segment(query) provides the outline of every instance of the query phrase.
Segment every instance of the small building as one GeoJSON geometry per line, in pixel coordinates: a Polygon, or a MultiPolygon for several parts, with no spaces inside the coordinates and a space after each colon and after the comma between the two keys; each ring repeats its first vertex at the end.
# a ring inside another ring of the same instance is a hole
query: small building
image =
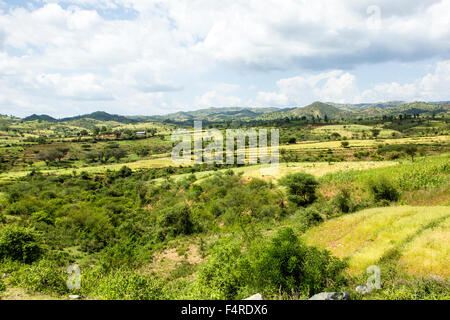
{"type": "Polygon", "coordinates": [[[136,135],[139,136],[146,136],[146,131],[140,131],[136,132],[136,135]]]}

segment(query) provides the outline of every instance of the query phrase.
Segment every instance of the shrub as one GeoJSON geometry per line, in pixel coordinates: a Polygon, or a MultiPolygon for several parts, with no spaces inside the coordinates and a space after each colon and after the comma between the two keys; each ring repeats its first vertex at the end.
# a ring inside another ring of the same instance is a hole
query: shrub
{"type": "Polygon", "coordinates": [[[38,236],[34,229],[13,225],[7,225],[0,230],[0,260],[7,258],[23,262],[30,263],[38,259],[42,253],[42,249],[37,240],[38,236]]]}
{"type": "Polygon", "coordinates": [[[205,299],[239,299],[257,291],[268,297],[310,295],[320,291],[328,287],[342,282],[341,271],[347,266],[344,262],[331,256],[328,251],[323,251],[304,245],[290,228],[280,229],[274,237],[268,242],[261,242],[260,237],[247,248],[232,240],[223,240],[210,251],[210,257],[200,270],[195,286],[199,298],[205,299]]]}
{"type": "Polygon", "coordinates": [[[34,212],[37,211],[41,210],[42,205],[39,201],[34,198],[29,197],[29,198],[19,200],[9,205],[6,210],[6,214],[11,215],[29,215],[34,212]]]}
{"type": "Polygon", "coordinates": [[[32,219],[38,222],[43,222],[48,224],[53,225],[55,221],[55,219],[52,214],[49,213],[45,211],[38,211],[31,214],[32,219]]]}
{"type": "Polygon", "coordinates": [[[400,195],[398,191],[391,182],[386,179],[387,178],[382,177],[382,178],[375,179],[370,181],[369,183],[369,187],[371,192],[374,197],[375,201],[398,201],[400,195]]]}
{"type": "Polygon", "coordinates": [[[200,299],[225,299],[244,298],[245,287],[249,278],[251,275],[249,262],[241,250],[241,246],[230,239],[223,239],[214,247],[209,251],[210,256],[206,262],[201,268],[198,273],[198,278],[195,285],[195,289],[196,293],[200,299]]]}
{"type": "Polygon", "coordinates": [[[101,208],[92,207],[85,203],[82,203],[78,205],[69,205],[60,210],[66,214],[66,216],[56,219],[55,224],[57,228],[63,229],[65,234],[75,240],[81,247],[83,251],[92,252],[98,251],[106,246],[110,241],[114,233],[114,229],[108,216],[101,208]]]}
{"type": "Polygon", "coordinates": [[[162,283],[157,279],[151,278],[128,271],[116,271],[116,272],[108,274],[100,279],[92,294],[100,299],[111,300],[151,300],[162,299],[162,283]]]}
{"type": "Polygon", "coordinates": [[[13,273],[11,279],[9,280],[12,285],[25,288],[34,292],[38,292],[52,294],[64,294],[68,292],[67,283],[68,275],[63,268],[61,268],[49,261],[45,260],[42,260],[37,263],[29,266],[25,266],[13,273]]]}
{"type": "Polygon", "coordinates": [[[333,202],[340,211],[340,212],[344,213],[348,213],[352,211],[353,209],[353,202],[352,202],[350,193],[348,189],[344,188],[334,197],[333,202]]]}
{"type": "Polygon", "coordinates": [[[294,294],[311,295],[320,291],[329,285],[340,280],[340,272],[345,268],[346,264],[338,259],[331,256],[328,251],[322,251],[316,248],[307,246],[303,244],[290,228],[279,230],[277,234],[272,238],[270,242],[261,246],[254,252],[252,261],[255,280],[255,286],[258,291],[262,292],[267,296],[274,296],[278,294],[294,294]]]}
{"type": "Polygon", "coordinates": [[[175,236],[182,234],[191,234],[194,230],[194,225],[191,218],[191,211],[188,205],[184,203],[178,203],[174,205],[174,206],[162,209],[160,212],[157,223],[160,230],[159,233],[159,239],[165,239],[168,235],[175,236]]]}
{"type": "Polygon", "coordinates": [[[312,207],[308,207],[299,212],[302,216],[303,214],[304,224],[309,227],[316,225],[323,221],[322,217],[317,209],[312,207]]]}
{"type": "Polygon", "coordinates": [[[294,173],[296,174],[291,174],[284,177],[280,180],[280,184],[286,186],[288,189],[289,194],[288,199],[292,202],[299,206],[305,206],[314,202],[317,198],[316,194],[316,190],[318,183],[316,179],[312,175],[304,173],[294,173]]]}

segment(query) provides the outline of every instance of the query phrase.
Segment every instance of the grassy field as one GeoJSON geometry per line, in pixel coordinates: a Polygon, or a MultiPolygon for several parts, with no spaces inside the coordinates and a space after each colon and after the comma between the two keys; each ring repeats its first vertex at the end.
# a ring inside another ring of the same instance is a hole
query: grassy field
{"type": "MultiPolygon", "coordinates": [[[[327,162],[316,162],[312,163],[308,162],[288,163],[280,163],[278,167],[273,168],[268,164],[256,165],[234,168],[231,169],[236,174],[242,174],[243,177],[248,178],[257,178],[275,182],[280,178],[288,174],[300,172],[305,172],[313,175],[317,177],[321,177],[329,173],[352,170],[365,170],[371,168],[378,168],[396,165],[398,162],[390,161],[383,161],[377,162],[362,161],[358,162],[341,162],[331,164],[327,162]]],[[[216,171],[206,171],[194,173],[198,180],[196,184],[218,172],[224,172],[230,169],[221,169],[216,171]]],[[[173,175],[172,178],[176,181],[188,177],[191,173],[185,174],[173,175]]],[[[164,179],[160,178],[155,181],[161,181],[164,179]]]]}
{"type": "Polygon", "coordinates": [[[330,220],[308,231],[304,236],[305,241],[309,244],[329,249],[335,255],[342,258],[349,257],[349,274],[357,274],[363,272],[368,266],[376,264],[395,250],[399,252],[400,256],[398,260],[400,267],[410,275],[437,275],[443,277],[450,277],[450,267],[448,263],[450,259],[450,251],[448,245],[450,238],[450,207],[442,206],[426,207],[398,206],[392,207],[374,208],[330,220]]]}
{"type": "Polygon", "coordinates": [[[358,136],[361,134],[365,134],[368,136],[372,136],[371,129],[376,129],[380,130],[378,138],[391,138],[393,134],[401,137],[401,133],[395,130],[381,128],[373,126],[360,125],[356,124],[352,124],[350,125],[332,125],[319,127],[314,129],[313,132],[318,133],[329,133],[327,134],[337,133],[344,137],[350,138],[354,136],[358,136]]]}
{"type": "MultiPolygon", "coordinates": [[[[410,143],[417,144],[450,144],[450,136],[437,136],[435,137],[426,137],[410,138],[388,139],[357,140],[347,140],[349,143],[349,147],[354,148],[376,147],[379,144],[406,144],[410,143]]],[[[313,149],[343,149],[342,144],[341,146],[342,141],[313,142],[306,141],[299,143],[286,146],[282,146],[279,148],[290,150],[313,149]]]]}

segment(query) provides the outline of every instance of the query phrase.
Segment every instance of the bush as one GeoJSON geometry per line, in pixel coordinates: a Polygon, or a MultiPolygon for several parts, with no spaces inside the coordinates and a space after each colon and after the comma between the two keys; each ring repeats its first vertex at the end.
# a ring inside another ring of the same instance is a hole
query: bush
{"type": "Polygon", "coordinates": [[[317,198],[316,194],[316,190],[318,183],[316,179],[312,175],[304,173],[294,173],[296,174],[291,174],[284,177],[280,180],[280,184],[286,186],[288,189],[289,194],[288,199],[292,202],[299,206],[305,206],[314,202],[317,198]]]}
{"type": "Polygon", "coordinates": [[[344,188],[334,197],[333,202],[339,210],[340,212],[344,213],[348,213],[353,211],[353,207],[354,207],[349,190],[344,188]]]}
{"type": "Polygon", "coordinates": [[[38,222],[43,222],[47,224],[54,225],[55,219],[52,214],[49,213],[45,211],[38,211],[31,214],[32,219],[38,222]]]}
{"type": "Polygon", "coordinates": [[[210,251],[210,256],[199,272],[195,287],[198,297],[202,299],[240,299],[255,292],[259,292],[267,297],[275,298],[281,296],[307,296],[342,282],[341,271],[347,266],[344,262],[331,256],[328,251],[323,251],[304,245],[290,228],[282,229],[268,242],[262,242],[259,238],[247,248],[232,240],[223,240],[210,251]]]}
{"type": "Polygon", "coordinates": [[[14,225],[10,225],[3,227],[0,231],[0,260],[7,259],[7,258],[27,263],[31,263],[39,258],[42,252],[42,249],[38,242],[38,234],[32,229],[14,225]]]}
{"type": "Polygon", "coordinates": [[[156,279],[152,279],[142,275],[127,271],[115,271],[117,272],[107,274],[106,276],[102,277],[92,293],[96,298],[107,300],[151,300],[162,299],[162,283],[156,279]]]}
{"type": "Polygon", "coordinates": [[[0,293],[1,293],[6,290],[6,285],[5,287],[4,280],[2,279],[0,279],[0,293]]]}
{"type": "Polygon", "coordinates": [[[205,264],[204,263],[198,273],[198,278],[195,285],[196,294],[198,299],[226,299],[245,298],[246,292],[245,288],[248,280],[251,275],[249,261],[242,252],[240,244],[229,239],[223,239],[209,252],[210,256],[205,264]]]}
{"type": "Polygon", "coordinates": [[[317,209],[312,207],[307,207],[309,208],[301,209],[298,213],[302,215],[303,217],[305,226],[309,227],[314,226],[322,222],[324,220],[323,219],[320,213],[317,209]]]}
{"type": "Polygon", "coordinates": [[[68,275],[63,268],[61,268],[49,261],[45,260],[42,260],[37,263],[30,266],[25,266],[12,274],[10,281],[11,285],[25,288],[34,292],[53,294],[64,294],[68,292],[67,283],[68,275]]]}
{"type": "Polygon", "coordinates": [[[303,244],[290,228],[279,230],[269,243],[259,247],[253,254],[252,264],[254,264],[253,271],[255,279],[255,286],[258,292],[262,292],[267,296],[275,296],[279,294],[311,295],[321,291],[328,286],[336,281],[340,281],[340,272],[345,268],[346,264],[337,258],[332,257],[328,251],[322,251],[316,248],[307,246],[303,244]]]}
{"type": "Polygon", "coordinates": [[[400,195],[398,191],[390,181],[389,181],[385,178],[379,178],[369,182],[369,187],[371,192],[374,197],[375,201],[379,202],[386,201],[398,201],[400,195]]]}
{"type": "Polygon", "coordinates": [[[194,225],[191,218],[191,211],[188,205],[184,203],[178,203],[172,207],[161,209],[159,218],[157,223],[160,230],[159,233],[159,238],[162,240],[169,236],[176,236],[182,234],[186,235],[191,234],[194,230],[194,225]]]}

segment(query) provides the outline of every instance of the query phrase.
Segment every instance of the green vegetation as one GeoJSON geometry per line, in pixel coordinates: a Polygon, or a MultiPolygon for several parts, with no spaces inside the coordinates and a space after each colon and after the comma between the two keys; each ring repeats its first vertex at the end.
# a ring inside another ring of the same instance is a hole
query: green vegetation
{"type": "Polygon", "coordinates": [[[241,299],[259,292],[268,299],[305,299],[321,291],[349,291],[353,299],[448,299],[448,260],[450,163],[447,106],[397,103],[383,105],[348,106],[317,103],[302,109],[209,109],[156,117],[124,117],[98,112],[90,115],[58,120],[35,115],[25,119],[0,117],[0,275],[7,274],[0,281],[0,299],[9,299],[19,292],[28,298],[66,299],[69,294],[79,294],[85,299],[241,299]],[[169,137],[174,128],[191,128],[192,121],[205,118],[207,127],[222,130],[236,127],[280,130],[280,164],[277,170],[270,170],[269,164],[231,165],[211,164],[176,166],[169,159],[174,142],[169,137]],[[366,267],[374,263],[382,269],[382,288],[363,296],[355,291],[356,286],[366,284],[366,267]],[[81,288],[69,289],[67,268],[75,263],[81,270],[81,288]]]}

